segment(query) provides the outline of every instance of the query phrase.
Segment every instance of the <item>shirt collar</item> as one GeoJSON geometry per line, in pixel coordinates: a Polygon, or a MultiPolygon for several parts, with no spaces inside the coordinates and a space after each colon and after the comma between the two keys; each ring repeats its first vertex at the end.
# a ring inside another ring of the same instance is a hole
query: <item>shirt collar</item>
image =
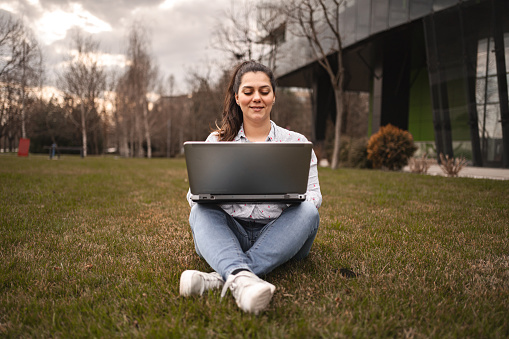
{"type": "MultiPolygon", "coordinates": [[[[248,141],[244,131],[244,127],[242,123],[239,130],[239,131],[234,139],[234,141],[248,141]]],[[[271,119],[270,124],[271,122],[271,128],[267,137],[266,141],[269,142],[274,140],[275,138],[275,124],[271,119]]]]}

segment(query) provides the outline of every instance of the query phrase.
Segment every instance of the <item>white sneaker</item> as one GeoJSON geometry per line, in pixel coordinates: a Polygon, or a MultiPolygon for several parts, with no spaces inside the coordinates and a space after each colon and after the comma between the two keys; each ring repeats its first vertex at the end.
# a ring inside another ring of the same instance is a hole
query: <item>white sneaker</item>
{"type": "Polygon", "coordinates": [[[211,289],[220,288],[224,285],[224,281],[221,276],[221,275],[215,272],[210,273],[206,273],[195,270],[187,270],[182,273],[180,280],[180,295],[185,297],[193,295],[201,295],[205,292],[211,289]]]}
{"type": "Polygon", "coordinates": [[[261,311],[265,309],[270,302],[275,290],[275,286],[261,279],[253,273],[248,271],[242,271],[237,274],[229,276],[223,288],[221,297],[224,297],[228,288],[230,288],[238,306],[245,312],[257,314],[261,311]]]}

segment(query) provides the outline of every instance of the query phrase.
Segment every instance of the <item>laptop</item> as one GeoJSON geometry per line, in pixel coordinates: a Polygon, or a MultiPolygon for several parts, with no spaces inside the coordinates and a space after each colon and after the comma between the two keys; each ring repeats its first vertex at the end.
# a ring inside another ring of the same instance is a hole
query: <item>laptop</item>
{"type": "Polygon", "coordinates": [[[184,148],[190,189],[192,194],[191,199],[198,203],[222,203],[245,202],[255,203],[270,202],[297,203],[305,200],[309,173],[312,148],[312,142],[300,143],[283,143],[267,142],[251,143],[229,142],[184,142],[184,148]]]}

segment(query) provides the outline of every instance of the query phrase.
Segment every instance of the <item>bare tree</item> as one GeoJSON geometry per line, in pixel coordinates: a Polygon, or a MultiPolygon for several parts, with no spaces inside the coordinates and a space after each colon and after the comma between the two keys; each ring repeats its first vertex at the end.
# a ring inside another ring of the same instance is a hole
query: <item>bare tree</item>
{"type": "Polygon", "coordinates": [[[8,147],[12,152],[14,139],[16,135],[18,127],[15,117],[18,111],[19,105],[18,95],[19,89],[15,73],[18,70],[20,54],[20,39],[22,31],[22,24],[20,20],[15,20],[6,14],[0,16],[0,96],[1,103],[0,110],[0,139],[4,139],[3,146],[4,148],[8,147]]]}
{"type": "Polygon", "coordinates": [[[285,40],[286,36],[286,29],[287,19],[285,10],[279,1],[264,1],[257,3],[257,27],[261,35],[261,39],[258,39],[257,43],[263,46],[262,53],[262,61],[275,72],[277,68],[277,64],[279,47],[285,40]],[[265,50],[266,46],[269,49],[268,54],[265,50]]]}
{"type": "Polygon", "coordinates": [[[0,137],[6,135],[9,141],[9,147],[11,150],[14,139],[19,135],[19,130],[21,130],[21,137],[26,139],[26,118],[27,108],[36,101],[29,97],[31,93],[35,93],[35,90],[41,79],[43,71],[43,61],[41,52],[37,42],[29,29],[25,26],[21,20],[16,20],[4,14],[0,16],[0,98],[2,105],[0,112],[0,137]]]}
{"type": "Polygon", "coordinates": [[[19,64],[20,52],[20,40],[22,29],[22,25],[21,21],[13,19],[5,13],[0,16],[0,105],[0,139],[4,139],[3,145],[4,149],[9,142],[9,150],[12,150],[12,144],[14,137],[15,129],[17,128],[14,117],[19,106],[17,96],[17,87],[15,73],[19,64]]]}
{"type": "Polygon", "coordinates": [[[175,78],[173,74],[171,74],[168,78],[168,96],[170,101],[168,103],[167,107],[167,111],[166,113],[168,117],[167,118],[167,150],[166,154],[168,158],[171,156],[171,148],[172,132],[171,134],[172,128],[172,117],[174,112],[173,106],[171,101],[174,94],[175,86],[175,78]]]}
{"type": "Polygon", "coordinates": [[[244,0],[241,2],[232,2],[231,8],[225,11],[213,33],[213,46],[218,49],[226,52],[230,54],[234,60],[242,60],[246,59],[251,60],[255,54],[254,50],[258,36],[256,29],[256,23],[252,15],[255,11],[255,7],[252,1],[244,0]]]}
{"type": "MultiPolygon", "coordinates": [[[[222,84],[216,83],[211,79],[210,72],[203,74],[196,71],[190,71],[187,81],[191,89],[189,125],[190,129],[188,137],[192,140],[204,140],[214,127],[215,121],[219,119],[222,108],[222,101],[221,99],[224,95],[224,90],[226,86],[222,84]]],[[[223,76],[219,81],[222,82],[223,76]]]]}
{"type": "Polygon", "coordinates": [[[130,104],[130,98],[128,90],[128,80],[125,74],[119,78],[115,88],[116,95],[115,98],[115,104],[114,115],[115,127],[117,138],[117,145],[120,156],[127,157],[132,156],[132,147],[129,146],[129,141],[132,140],[132,133],[130,133],[132,123],[131,122],[133,114],[131,105],[130,104]]]}
{"type": "Polygon", "coordinates": [[[79,126],[82,136],[82,140],[83,156],[87,157],[87,119],[90,113],[97,111],[97,100],[104,89],[106,84],[106,74],[103,68],[100,64],[98,55],[99,43],[94,40],[90,37],[85,37],[78,29],[74,33],[71,48],[71,52],[65,69],[59,78],[59,85],[68,98],[67,103],[70,110],[69,117],[78,128],[79,126]],[[76,106],[79,110],[79,121],[74,118],[72,111],[76,106]]]}
{"type": "Polygon", "coordinates": [[[267,2],[269,1],[258,2],[250,0],[232,2],[231,8],[225,12],[213,33],[213,46],[218,49],[227,52],[235,61],[246,60],[256,60],[265,62],[271,68],[275,71],[278,47],[283,41],[286,26],[284,12],[278,1],[267,2]]]}
{"type": "Polygon", "coordinates": [[[36,87],[39,81],[42,77],[43,69],[43,57],[37,41],[33,36],[30,31],[23,27],[23,33],[21,36],[21,53],[19,62],[21,95],[21,120],[22,138],[27,138],[26,127],[26,112],[27,92],[36,87]]]}
{"type": "Polygon", "coordinates": [[[345,4],[345,0],[291,0],[287,8],[287,12],[293,26],[297,28],[294,33],[298,36],[304,37],[307,41],[314,56],[318,63],[324,68],[328,75],[335,94],[336,110],[336,115],[334,145],[331,166],[334,169],[338,167],[339,161],[341,130],[341,123],[343,119],[345,101],[344,80],[343,49],[339,18],[345,4]]]}
{"type": "Polygon", "coordinates": [[[3,148],[7,148],[11,151],[13,151],[14,145],[14,140],[17,136],[19,132],[19,125],[16,117],[19,111],[19,88],[10,72],[2,76],[1,90],[0,125],[0,137],[4,139],[3,148]]]}
{"type": "Polygon", "coordinates": [[[144,156],[143,143],[143,139],[147,144],[147,157],[152,158],[152,152],[151,137],[149,119],[149,109],[147,96],[151,90],[156,87],[158,70],[153,59],[150,54],[150,41],[146,29],[138,23],[134,23],[129,34],[127,54],[128,64],[128,69],[125,75],[127,81],[125,85],[134,109],[133,114],[133,133],[136,139],[136,156],[144,156]]]}
{"type": "Polygon", "coordinates": [[[16,20],[5,14],[0,14],[0,79],[6,74],[16,69],[21,57],[22,51],[20,41],[23,34],[23,25],[20,20],[16,20]]]}

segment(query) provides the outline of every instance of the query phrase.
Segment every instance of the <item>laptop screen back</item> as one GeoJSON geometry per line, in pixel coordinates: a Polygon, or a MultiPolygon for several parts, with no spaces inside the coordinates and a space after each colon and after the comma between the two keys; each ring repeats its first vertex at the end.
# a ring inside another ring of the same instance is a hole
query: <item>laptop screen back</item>
{"type": "Polygon", "coordinates": [[[254,143],[222,142],[217,143],[197,142],[186,142],[184,145],[188,175],[191,192],[195,195],[205,194],[250,195],[284,194],[293,193],[303,194],[306,192],[309,173],[312,145],[311,143],[276,143],[272,142],[254,143]]]}

